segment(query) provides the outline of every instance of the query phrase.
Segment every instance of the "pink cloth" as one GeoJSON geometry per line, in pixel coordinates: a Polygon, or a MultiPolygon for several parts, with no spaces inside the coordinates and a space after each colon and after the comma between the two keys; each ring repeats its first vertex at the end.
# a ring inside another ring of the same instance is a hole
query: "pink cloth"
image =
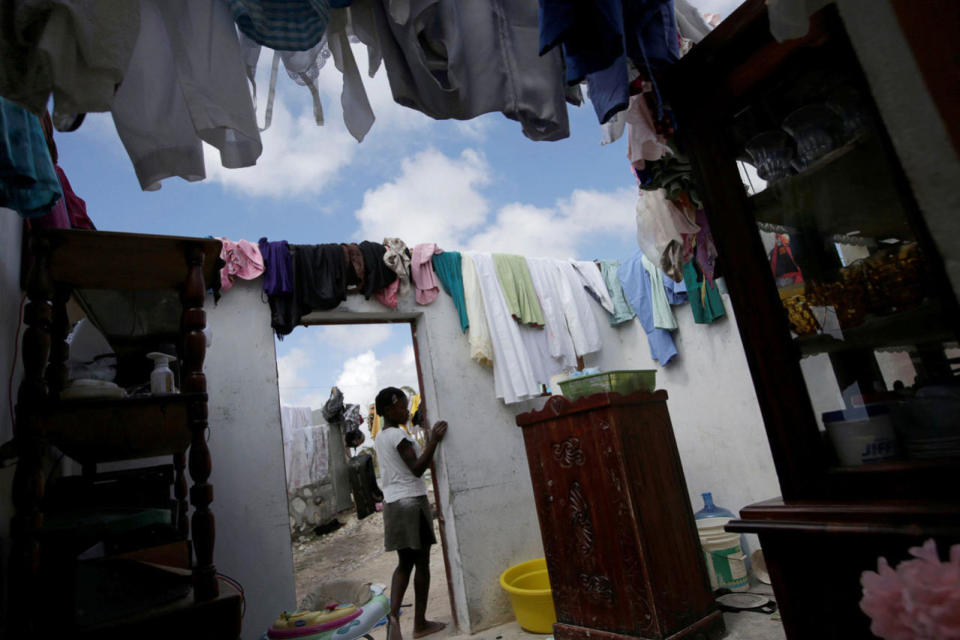
{"type": "Polygon", "coordinates": [[[264,262],[258,245],[245,240],[234,242],[226,238],[217,238],[222,241],[221,259],[225,262],[225,266],[221,269],[221,291],[226,291],[232,287],[236,278],[251,280],[264,273],[264,262]]]}
{"type": "Polygon", "coordinates": [[[75,229],[82,229],[95,230],[95,226],[87,214],[86,205],[85,201],[75,194],[64,172],[59,165],[55,165],[55,169],[63,192],[63,198],[61,202],[65,203],[66,210],[69,218],[70,226],[75,229]]]}
{"type": "Polygon", "coordinates": [[[439,293],[439,285],[432,264],[432,256],[443,252],[435,243],[423,243],[415,246],[412,252],[411,265],[411,274],[416,288],[415,297],[417,303],[421,305],[428,305],[436,299],[439,293]]]}
{"type": "Polygon", "coordinates": [[[55,203],[48,214],[31,221],[31,228],[82,229],[96,229],[86,212],[86,205],[84,200],[75,194],[65,174],[59,165],[54,165],[55,170],[64,196],[55,203]]]}
{"type": "Polygon", "coordinates": [[[647,160],[659,160],[665,155],[671,154],[672,150],[663,141],[662,137],[657,135],[652,115],[647,104],[645,97],[643,93],[631,96],[629,106],[624,115],[627,125],[628,151],[628,157],[633,167],[637,169],[643,169],[647,160]]]}
{"type": "Polygon", "coordinates": [[[382,304],[388,308],[395,309],[398,307],[398,294],[400,283],[399,279],[392,282],[383,289],[374,293],[375,298],[382,304]]]}

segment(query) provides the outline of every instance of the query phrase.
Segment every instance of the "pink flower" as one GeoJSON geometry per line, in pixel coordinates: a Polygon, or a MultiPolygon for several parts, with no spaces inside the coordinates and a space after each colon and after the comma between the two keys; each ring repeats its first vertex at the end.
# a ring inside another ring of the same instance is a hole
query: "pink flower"
{"type": "Polygon", "coordinates": [[[902,562],[895,569],[891,568],[885,558],[878,559],[878,572],[864,571],[861,577],[863,596],[859,606],[871,619],[871,630],[874,635],[887,640],[960,640],[960,544],[951,548],[949,562],[940,562],[935,543],[931,538],[923,546],[908,549],[913,558],[902,562]]]}

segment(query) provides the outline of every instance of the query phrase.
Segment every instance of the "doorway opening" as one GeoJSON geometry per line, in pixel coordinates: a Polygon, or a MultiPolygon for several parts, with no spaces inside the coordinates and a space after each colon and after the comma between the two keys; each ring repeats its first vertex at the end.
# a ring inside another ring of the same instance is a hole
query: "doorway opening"
{"type": "MultiPolygon", "coordinates": [[[[424,405],[422,377],[416,338],[416,319],[314,322],[276,343],[291,542],[298,607],[325,583],[340,577],[389,586],[398,554],[384,551],[382,496],[374,442],[381,426],[373,405],[377,392],[388,385],[404,390],[412,419],[403,429],[422,447],[427,433],[415,420],[418,407],[424,405]],[[372,469],[376,479],[363,476],[366,469],[372,469]]],[[[450,583],[446,541],[433,468],[424,473],[438,541],[431,549],[428,617],[447,622],[449,632],[455,632],[457,624],[450,583]]],[[[410,583],[401,612],[401,624],[406,628],[413,615],[414,589],[410,583]]],[[[386,637],[385,625],[373,629],[374,638],[386,637]]]]}

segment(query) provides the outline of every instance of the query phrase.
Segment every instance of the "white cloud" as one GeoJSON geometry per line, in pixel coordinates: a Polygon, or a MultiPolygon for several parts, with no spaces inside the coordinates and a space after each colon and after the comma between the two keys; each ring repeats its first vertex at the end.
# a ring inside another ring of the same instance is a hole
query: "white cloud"
{"type": "Polygon", "coordinates": [[[350,352],[358,352],[373,348],[390,338],[391,334],[391,326],[386,324],[354,324],[352,325],[326,325],[318,328],[316,332],[320,341],[341,351],[350,352]]]}
{"type": "Polygon", "coordinates": [[[355,214],[360,226],[355,238],[376,240],[392,236],[401,237],[410,245],[422,242],[437,242],[442,248],[458,246],[465,234],[484,223],[490,207],[480,188],[490,183],[491,171],[483,154],[468,148],[456,158],[451,158],[434,149],[428,149],[402,161],[400,175],[395,179],[365,193],[361,207],[355,214]]]}
{"type": "Polygon", "coordinates": [[[358,145],[340,122],[318,127],[314,121],[311,109],[305,109],[296,117],[289,111],[284,100],[278,95],[274,104],[271,128],[261,134],[263,152],[255,166],[241,169],[226,169],[221,166],[218,152],[208,145],[203,145],[208,179],[250,196],[301,197],[317,195],[325,190],[354,158],[358,145]]]}
{"type": "Polygon", "coordinates": [[[407,346],[400,352],[378,359],[374,351],[369,350],[346,360],[336,383],[344,394],[345,402],[359,404],[362,408],[362,416],[366,413],[365,409],[375,398],[380,389],[389,386],[401,387],[405,385],[417,389],[418,385],[414,352],[412,346],[407,346]]]}
{"type": "Polygon", "coordinates": [[[542,257],[570,258],[575,256],[578,238],[570,232],[574,226],[554,209],[547,209],[519,203],[512,203],[501,208],[490,226],[470,238],[466,247],[475,251],[509,253],[542,257]]]}
{"type": "Polygon", "coordinates": [[[308,385],[308,381],[299,373],[310,365],[310,359],[306,351],[301,348],[293,348],[286,354],[277,358],[278,384],[280,395],[281,404],[288,405],[301,405],[300,398],[304,394],[303,389],[308,385]]]}

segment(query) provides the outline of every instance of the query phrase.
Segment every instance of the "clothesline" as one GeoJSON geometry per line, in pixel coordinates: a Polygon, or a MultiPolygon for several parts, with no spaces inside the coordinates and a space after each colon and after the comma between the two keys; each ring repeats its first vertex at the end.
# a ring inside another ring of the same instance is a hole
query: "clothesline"
{"type": "Polygon", "coordinates": [[[597,262],[535,258],[493,253],[445,251],[432,243],[420,243],[410,249],[400,238],[386,238],[383,243],[368,242],[339,244],[297,245],[263,238],[257,243],[219,238],[223,244],[220,292],[229,291],[236,278],[249,280],[261,278],[271,309],[271,323],[279,339],[289,334],[310,312],[336,309],[351,292],[374,298],[387,309],[397,309],[400,299],[412,295],[417,305],[433,305],[442,287],[455,306],[462,333],[466,333],[472,360],[493,370],[495,393],[508,404],[537,397],[555,376],[574,370],[585,356],[599,352],[604,347],[592,306],[598,303],[604,310],[611,326],[622,326],[637,319],[645,329],[653,358],[666,367],[677,354],[672,335],[678,326],[672,307],[688,302],[688,290],[697,292],[690,300],[695,322],[708,323],[724,315],[722,299],[692,258],[684,265],[684,276],[679,283],[668,277],[639,249],[622,264],[612,260],[597,262]]]}

